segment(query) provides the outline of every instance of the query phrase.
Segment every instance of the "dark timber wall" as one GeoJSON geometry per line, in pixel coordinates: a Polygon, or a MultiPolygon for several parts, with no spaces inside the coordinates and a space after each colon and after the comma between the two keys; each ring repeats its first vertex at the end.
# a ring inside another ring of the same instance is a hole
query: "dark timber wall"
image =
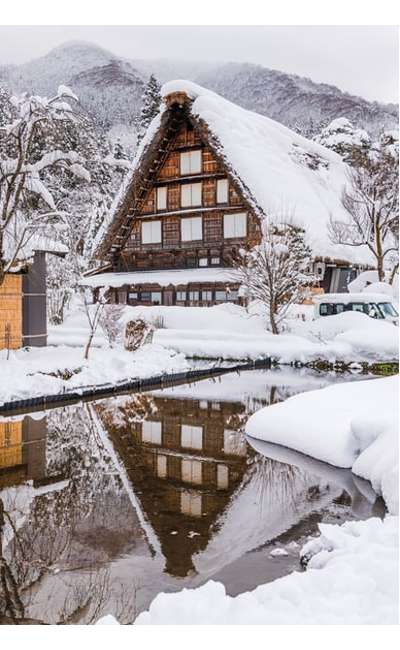
{"type": "Polygon", "coordinates": [[[22,289],[23,293],[22,318],[22,324],[23,346],[45,346],[47,342],[46,300],[46,261],[45,252],[35,251],[34,261],[28,272],[23,277],[22,289]]]}

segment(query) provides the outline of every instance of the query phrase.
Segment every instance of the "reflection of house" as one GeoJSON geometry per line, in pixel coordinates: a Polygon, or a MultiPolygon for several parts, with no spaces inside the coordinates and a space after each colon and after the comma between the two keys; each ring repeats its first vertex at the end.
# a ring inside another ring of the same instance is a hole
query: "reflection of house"
{"type": "Polygon", "coordinates": [[[28,480],[40,481],[46,477],[46,441],[47,429],[46,418],[35,419],[21,416],[20,418],[0,419],[0,489],[8,486],[20,484],[28,480]]]}
{"type": "Polygon", "coordinates": [[[173,575],[185,576],[193,569],[191,556],[207,546],[217,517],[223,512],[233,492],[242,479],[246,468],[246,447],[240,433],[227,429],[225,422],[244,409],[242,404],[201,401],[187,401],[154,397],[155,410],[147,419],[130,420],[130,427],[113,426],[112,421],[99,409],[100,415],[107,424],[108,431],[123,461],[142,506],[158,537],[166,560],[166,570],[173,575]]]}

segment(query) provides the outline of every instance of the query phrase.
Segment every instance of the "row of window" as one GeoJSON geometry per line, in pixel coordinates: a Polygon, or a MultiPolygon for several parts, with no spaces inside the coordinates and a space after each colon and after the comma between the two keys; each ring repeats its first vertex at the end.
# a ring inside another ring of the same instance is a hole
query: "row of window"
{"type": "MultiPolygon", "coordinates": [[[[196,290],[192,291],[176,291],[175,297],[177,302],[231,302],[238,300],[238,291],[234,290],[229,291],[221,290],[196,290]]],[[[162,291],[153,291],[151,292],[128,292],[128,302],[149,302],[160,305],[162,304],[162,291]]]]}
{"type": "MultiPolygon", "coordinates": [[[[241,238],[246,237],[247,231],[247,213],[235,213],[233,214],[225,214],[223,218],[223,232],[224,238],[241,238]]],[[[186,217],[181,219],[181,230],[180,228],[181,241],[185,242],[190,241],[201,241],[203,238],[203,218],[199,216],[197,217],[186,217]]],[[[162,243],[162,224],[161,220],[156,220],[152,221],[142,221],[142,244],[158,243],[162,243]]]]}
{"type": "MultiPolygon", "coordinates": [[[[197,183],[181,184],[181,207],[200,207],[202,204],[202,183],[197,181],[197,183]]],[[[229,189],[227,179],[221,179],[217,181],[217,187],[216,200],[217,204],[228,204],[228,193],[229,189]]],[[[167,210],[167,186],[162,186],[157,188],[156,197],[156,207],[158,211],[167,210]]]]}

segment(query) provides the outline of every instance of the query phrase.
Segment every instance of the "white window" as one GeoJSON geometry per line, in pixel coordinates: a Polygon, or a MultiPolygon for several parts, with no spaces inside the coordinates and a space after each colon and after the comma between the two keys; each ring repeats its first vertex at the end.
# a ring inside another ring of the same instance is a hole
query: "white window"
{"type": "Polygon", "coordinates": [[[228,488],[229,484],[229,474],[227,465],[219,464],[217,466],[217,485],[218,489],[224,489],[228,488]]]}
{"type": "Polygon", "coordinates": [[[167,208],[167,187],[158,187],[157,190],[157,210],[166,210],[167,208]]]}
{"type": "Polygon", "coordinates": [[[182,241],[202,240],[202,217],[191,217],[189,218],[185,218],[181,220],[181,237],[182,241]]]}
{"type": "Polygon", "coordinates": [[[162,427],[161,422],[145,420],[142,424],[142,441],[151,443],[161,445],[162,437],[162,427]]]}
{"type": "Polygon", "coordinates": [[[189,301],[195,302],[199,300],[199,291],[189,291],[189,301]]]}
{"type": "Polygon", "coordinates": [[[167,477],[167,457],[164,455],[157,455],[157,475],[159,478],[163,478],[167,477]]]}
{"type": "Polygon", "coordinates": [[[176,300],[179,301],[186,301],[186,291],[177,291],[176,294],[176,300]]]}
{"type": "Polygon", "coordinates": [[[162,293],[160,292],[151,292],[151,302],[155,304],[161,305],[162,303],[162,293]]]}
{"type": "Polygon", "coordinates": [[[203,427],[199,426],[183,425],[181,427],[181,446],[185,448],[196,449],[201,450],[203,445],[203,427]]]}
{"type": "Polygon", "coordinates": [[[202,183],[195,183],[193,184],[185,184],[181,185],[181,207],[202,206],[202,183]]]}
{"type": "Polygon", "coordinates": [[[161,243],[162,239],[161,238],[161,221],[143,221],[142,224],[142,244],[157,243],[161,243]]]}
{"type": "Polygon", "coordinates": [[[219,204],[224,203],[228,203],[228,183],[227,179],[222,179],[217,181],[217,203],[219,204]]]}
{"type": "Polygon", "coordinates": [[[202,495],[185,490],[181,492],[181,510],[182,514],[184,514],[195,517],[201,517],[202,513],[202,495]]]}
{"type": "Polygon", "coordinates": [[[181,175],[201,173],[202,169],[202,154],[201,150],[195,150],[193,151],[185,152],[180,154],[180,169],[181,175]]]}
{"type": "Polygon", "coordinates": [[[190,459],[183,459],[181,463],[181,477],[183,482],[194,484],[202,485],[202,465],[201,461],[194,460],[190,459]]]}
{"type": "Polygon", "coordinates": [[[241,238],[246,236],[247,230],[247,213],[237,213],[235,214],[228,214],[224,215],[224,238],[241,238]]]}
{"type": "Polygon", "coordinates": [[[220,263],[220,258],[218,257],[212,257],[211,260],[211,265],[219,265],[220,263]]]}
{"type": "Polygon", "coordinates": [[[201,300],[204,301],[212,301],[212,291],[207,290],[201,292],[201,300]]]}
{"type": "Polygon", "coordinates": [[[207,267],[208,265],[208,259],[206,258],[199,258],[199,266],[202,267],[207,267]]]}

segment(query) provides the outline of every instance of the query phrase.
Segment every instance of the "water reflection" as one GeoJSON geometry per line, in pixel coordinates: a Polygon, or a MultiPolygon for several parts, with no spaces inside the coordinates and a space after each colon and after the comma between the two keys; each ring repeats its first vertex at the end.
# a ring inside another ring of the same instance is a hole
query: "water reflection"
{"type": "Polygon", "coordinates": [[[316,530],[317,522],[368,516],[377,509],[375,495],[368,484],[356,481],[349,471],[338,470],[285,449],[255,441],[248,446],[241,432],[247,416],[259,407],[287,397],[299,391],[324,386],[335,378],[296,371],[253,371],[149,393],[116,398],[85,405],[63,408],[30,417],[0,420],[0,514],[1,548],[0,612],[3,623],[93,623],[103,614],[112,613],[123,623],[132,622],[160,591],[197,586],[212,577],[223,580],[230,594],[239,592],[298,568],[297,552],[289,550],[288,557],[272,561],[268,553],[276,543],[289,548],[316,530]]]}

